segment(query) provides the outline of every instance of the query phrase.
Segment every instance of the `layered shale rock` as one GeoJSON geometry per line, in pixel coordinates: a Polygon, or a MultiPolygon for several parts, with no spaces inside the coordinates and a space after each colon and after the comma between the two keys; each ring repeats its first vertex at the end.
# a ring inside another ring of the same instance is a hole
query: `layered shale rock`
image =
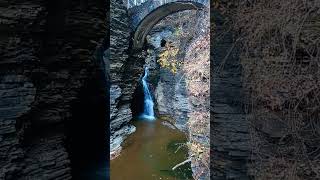
{"type": "Polygon", "coordinates": [[[111,13],[110,26],[110,55],[109,57],[110,65],[110,130],[111,134],[110,139],[110,157],[113,158],[119,154],[121,150],[121,144],[128,135],[135,131],[135,127],[129,124],[129,122],[132,118],[132,114],[130,106],[133,94],[143,71],[142,67],[144,63],[142,52],[129,52],[129,47],[131,31],[129,26],[130,22],[128,16],[126,8],[121,0],[112,0],[110,6],[111,13]]]}
{"type": "Polygon", "coordinates": [[[241,73],[241,66],[237,49],[235,42],[235,37],[232,31],[228,31],[230,27],[225,16],[222,15],[218,9],[213,9],[211,17],[215,17],[214,20],[215,25],[212,29],[213,38],[211,41],[211,75],[212,81],[210,94],[211,98],[210,107],[211,105],[211,115],[212,115],[210,124],[211,142],[210,140],[211,150],[211,179],[250,179],[248,172],[248,164],[250,152],[250,148],[249,123],[246,118],[244,107],[245,100],[242,86],[241,73]]]}
{"type": "MultiPolygon", "coordinates": [[[[104,9],[104,2],[97,1],[85,4],[74,1],[57,1],[55,6],[45,1],[30,1],[26,2],[20,1],[1,2],[0,19],[0,70],[0,179],[71,179],[72,173],[70,157],[70,152],[64,144],[67,137],[65,124],[72,120],[73,115],[71,111],[74,100],[82,101],[78,98],[78,93],[83,87],[89,77],[101,73],[94,53],[106,35],[106,13],[104,9]]],[[[104,94],[95,94],[104,99],[104,94]]]]}
{"type": "Polygon", "coordinates": [[[191,111],[191,106],[190,108],[189,100],[186,87],[186,82],[184,77],[184,74],[180,72],[174,75],[170,70],[164,69],[160,69],[159,75],[160,79],[157,85],[155,94],[156,96],[159,114],[164,115],[170,115],[175,121],[175,126],[183,131],[187,131],[186,126],[188,119],[188,115],[191,111]]]}

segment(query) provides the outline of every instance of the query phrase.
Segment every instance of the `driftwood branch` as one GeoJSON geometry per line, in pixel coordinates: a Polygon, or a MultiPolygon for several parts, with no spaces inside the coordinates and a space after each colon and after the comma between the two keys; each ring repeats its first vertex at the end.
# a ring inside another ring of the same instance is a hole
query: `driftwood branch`
{"type": "Polygon", "coordinates": [[[174,170],[179,167],[189,162],[191,162],[191,158],[188,159],[176,165],[171,169],[174,170]]]}
{"type": "Polygon", "coordinates": [[[177,143],[174,145],[179,145],[179,146],[174,153],[176,153],[184,146],[186,146],[186,143],[177,143]]]}

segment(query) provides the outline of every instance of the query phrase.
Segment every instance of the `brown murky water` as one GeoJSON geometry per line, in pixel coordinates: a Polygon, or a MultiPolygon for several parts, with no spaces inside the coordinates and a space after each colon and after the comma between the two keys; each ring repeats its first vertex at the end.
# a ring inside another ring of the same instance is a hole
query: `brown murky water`
{"type": "Polygon", "coordinates": [[[179,146],[187,141],[185,134],[177,130],[171,129],[161,124],[162,119],[161,118],[151,122],[138,120],[133,123],[137,128],[136,132],[129,136],[123,144],[123,149],[119,157],[111,161],[110,166],[110,178],[113,180],[152,180],[156,179],[169,180],[187,180],[192,179],[192,174],[190,164],[188,163],[178,168],[174,171],[171,170],[175,165],[187,159],[187,150],[184,146],[176,152],[179,146]]]}

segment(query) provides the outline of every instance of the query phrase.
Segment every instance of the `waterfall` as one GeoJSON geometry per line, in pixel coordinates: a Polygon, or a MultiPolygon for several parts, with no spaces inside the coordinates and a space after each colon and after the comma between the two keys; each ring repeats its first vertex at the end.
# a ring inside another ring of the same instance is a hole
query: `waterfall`
{"type": "Polygon", "coordinates": [[[143,88],[144,94],[144,108],[143,112],[140,116],[140,118],[141,118],[149,120],[153,120],[155,119],[153,106],[154,106],[153,100],[150,92],[148,86],[147,79],[148,73],[148,69],[149,68],[145,67],[145,73],[142,79],[143,88]]]}

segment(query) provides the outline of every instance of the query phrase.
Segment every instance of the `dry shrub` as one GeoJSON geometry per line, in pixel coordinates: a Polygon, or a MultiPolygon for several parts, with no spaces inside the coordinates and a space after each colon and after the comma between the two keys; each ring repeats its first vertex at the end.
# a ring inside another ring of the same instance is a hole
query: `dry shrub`
{"type": "Polygon", "coordinates": [[[175,28],[174,36],[171,42],[167,47],[163,48],[158,61],[161,67],[168,68],[174,73],[181,70],[184,74],[183,76],[186,80],[186,86],[190,103],[192,106],[192,113],[188,113],[188,142],[187,144],[191,158],[194,179],[209,179],[210,149],[210,107],[209,100],[210,96],[209,92],[210,76],[210,32],[209,10],[200,12],[192,11],[186,11],[174,14],[169,16],[160,22],[155,28],[156,30],[162,28],[168,24],[175,28]],[[179,48],[179,52],[175,51],[179,48]]]}
{"type": "Polygon", "coordinates": [[[203,15],[202,22],[199,23],[200,27],[204,29],[190,44],[187,49],[184,63],[182,67],[186,78],[187,88],[190,101],[193,107],[193,112],[189,114],[188,126],[189,132],[189,150],[192,158],[195,179],[208,179],[210,172],[209,166],[210,162],[210,112],[209,110],[210,106],[209,102],[210,94],[210,48],[209,15],[206,11],[203,15]]]}
{"type": "Polygon", "coordinates": [[[177,60],[177,55],[180,49],[174,46],[169,43],[166,43],[166,45],[161,52],[157,61],[161,67],[169,69],[172,73],[176,73],[181,64],[182,63],[177,60]]]}
{"type": "Polygon", "coordinates": [[[183,63],[183,57],[185,52],[185,48],[190,40],[191,41],[196,31],[196,28],[193,28],[196,26],[198,19],[197,21],[196,11],[192,10],[188,10],[186,11],[178,12],[168,16],[159,22],[154,28],[155,30],[160,29],[167,28],[169,23],[173,31],[173,35],[166,44],[165,47],[162,48],[157,61],[161,67],[165,68],[169,70],[174,74],[178,72],[181,67],[183,63]]]}
{"type": "Polygon", "coordinates": [[[320,179],[320,123],[319,119],[320,109],[320,75],[319,71],[320,65],[319,59],[320,51],[320,1],[312,0],[248,0],[240,3],[234,19],[234,26],[238,33],[242,43],[241,56],[241,61],[243,68],[243,82],[248,94],[248,104],[249,120],[253,123],[251,128],[253,155],[253,172],[257,179],[320,179]],[[283,131],[279,135],[278,131],[283,131]]]}

